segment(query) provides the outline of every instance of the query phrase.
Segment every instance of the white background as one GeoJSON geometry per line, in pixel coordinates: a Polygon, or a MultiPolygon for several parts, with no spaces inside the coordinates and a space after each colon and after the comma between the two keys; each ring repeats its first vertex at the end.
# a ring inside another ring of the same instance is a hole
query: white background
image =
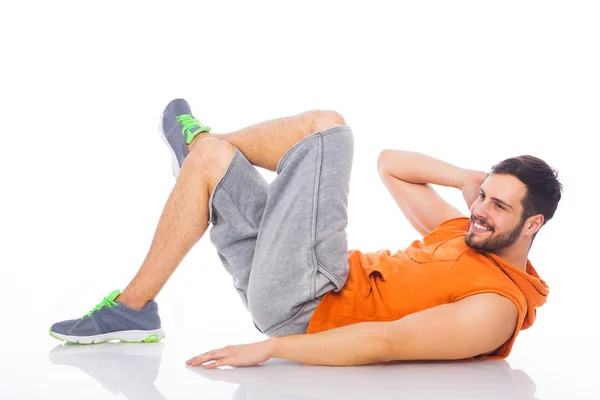
{"type": "MultiPolygon", "coordinates": [[[[167,102],[178,96],[188,99],[197,118],[217,132],[228,132],[264,120],[315,109],[334,109],[341,113],[354,130],[356,146],[350,196],[348,236],[351,247],[366,251],[402,249],[418,238],[381,183],[375,169],[378,154],[384,147],[421,151],[464,167],[487,170],[503,158],[524,154],[539,156],[557,169],[565,190],[556,215],[540,232],[530,254],[531,261],[551,289],[547,305],[539,310],[537,324],[521,334],[507,361],[513,369],[522,369],[536,385],[532,393],[544,399],[597,397],[597,290],[600,263],[597,258],[598,196],[597,176],[600,91],[600,10],[597,2],[515,1],[340,2],[326,1],[279,2],[175,1],[34,2],[24,1],[0,4],[0,283],[2,292],[0,398],[115,398],[99,384],[78,369],[50,364],[47,353],[58,344],[46,331],[54,321],[82,316],[113,289],[124,289],[144,258],[163,206],[174,184],[169,155],[158,135],[158,117],[167,102]]],[[[212,382],[186,370],[184,360],[214,347],[260,340],[207,236],[190,253],[158,298],[167,336],[161,370],[154,383],[165,398],[231,398],[238,385],[212,382]]],[[[410,385],[392,388],[408,396],[431,393],[432,382],[413,378],[417,389],[410,385]]],[[[459,192],[441,190],[451,202],[467,212],[459,192]]],[[[372,382],[383,389],[397,378],[383,374],[372,382]]],[[[339,371],[337,391],[353,379],[339,371]]],[[[92,359],[93,375],[105,373],[101,361],[92,359]]],[[[110,371],[117,373],[125,361],[118,359],[110,371]]],[[[464,398],[470,391],[468,383],[457,396],[464,398]]],[[[382,389],[380,398],[395,398],[382,389]]],[[[269,180],[275,173],[261,170],[269,180]]]]}

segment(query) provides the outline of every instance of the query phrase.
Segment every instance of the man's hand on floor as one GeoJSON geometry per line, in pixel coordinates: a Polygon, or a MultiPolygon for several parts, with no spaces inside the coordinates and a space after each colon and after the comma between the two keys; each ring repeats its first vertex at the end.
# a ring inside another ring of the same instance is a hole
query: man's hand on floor
{"type": "Polygon", "coordinates": [[[256,365],[265,362],[271,358],[274,350],[274,341],[266,340],[259,342],[250,344],[227,346],[221,349],[213,350],[195,357],[186,362],[187,365],[196,366],[213,361],[212,363],[204,365],[204,368],[209,369],[224,366],[229,366],[236,367],[256,365]]]}

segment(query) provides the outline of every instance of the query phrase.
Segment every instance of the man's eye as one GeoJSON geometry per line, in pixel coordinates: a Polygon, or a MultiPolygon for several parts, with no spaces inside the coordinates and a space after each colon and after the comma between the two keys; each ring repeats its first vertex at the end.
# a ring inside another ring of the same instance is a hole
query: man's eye
{"type": "Polygon", "coordinates": [[[504,209],[505,208],[501,205],[497,203],[496,202],[496,206],[500,209],[504,209]]]}

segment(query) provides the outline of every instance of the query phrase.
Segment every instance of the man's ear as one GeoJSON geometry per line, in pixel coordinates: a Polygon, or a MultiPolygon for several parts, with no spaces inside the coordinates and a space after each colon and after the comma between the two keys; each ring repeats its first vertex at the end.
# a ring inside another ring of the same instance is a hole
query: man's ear
{"type": "Polygon", "coordinates": [[[527,219],[527,220],[524,227],[528,235],[533,235],[538,232],[541,227],[543,226],[544,221],[544,217],[541,213],[531,217],[527,219]]]}

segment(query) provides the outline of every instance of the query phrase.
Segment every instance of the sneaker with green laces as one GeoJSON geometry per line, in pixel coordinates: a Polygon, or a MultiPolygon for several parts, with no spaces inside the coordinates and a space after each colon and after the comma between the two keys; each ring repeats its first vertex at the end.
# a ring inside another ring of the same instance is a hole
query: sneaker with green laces
{"type": "Polygon", "coordinates": [[[149,301],[142,310],[131,309],[119,302],[114,302],[121,291],[115,290],[88,313],[79,319],[67,320],[53,324],[50,329],[50,336],[70,343],[85,344],[103,343],[112,340],[119,340],[125,342],[156,342],[164,338],[165,334],[161,327],[161,320],[158,313],[158,304],[154,301],[149,301]]]}
{"type": "Polygon", "coordinates": [[[187,147],[197,135],[203,132],[210,132],[211,128],[202,124],[193,116],[189,104],[183,99],[174,99],[166,107],[161,116],[160,123],[160,130],[163,140],[172,153],[172,168],[173,174],[177,179],[181,167],[188,154],[187,147]]]}

